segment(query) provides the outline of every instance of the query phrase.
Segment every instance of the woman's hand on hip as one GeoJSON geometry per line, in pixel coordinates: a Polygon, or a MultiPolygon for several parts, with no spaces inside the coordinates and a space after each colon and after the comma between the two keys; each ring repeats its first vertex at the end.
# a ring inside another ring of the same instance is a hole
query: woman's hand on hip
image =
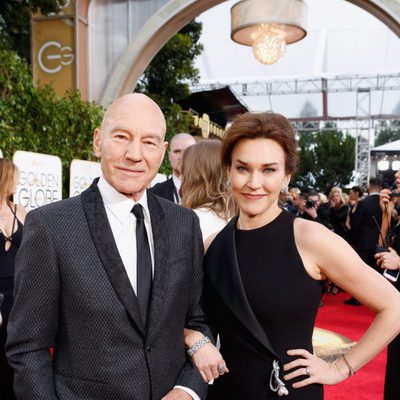
{"type": "Polygon", "coordinates": [[[284,365],[284,371],[287,373],[283,376],[286,381],[299,377],[304,377],[304,379],[292,384],[293,388],[299,388],[316,383],[328,385],[333,385],[342,381],[348,377],[347,374],[339,369],[336,363],[329,363],[303,349],[295,349],[287,351],[287,354],[291,356],[299,356],[299,358],[284,365]]]}

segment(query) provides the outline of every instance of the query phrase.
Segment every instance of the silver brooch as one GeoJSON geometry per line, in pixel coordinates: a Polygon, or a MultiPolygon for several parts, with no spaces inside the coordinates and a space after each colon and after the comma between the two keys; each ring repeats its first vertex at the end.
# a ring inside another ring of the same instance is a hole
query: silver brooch
{"type": "Polygon", "coordinates": [[[277,360],[273,360],[273,368],[271,372],[270,381],[270,388],[273,392],[277,392],[278,396],[287,396],[289,393],[288,389],[286,388],[285,384],[279,377],[280,368],[277,360]]]}

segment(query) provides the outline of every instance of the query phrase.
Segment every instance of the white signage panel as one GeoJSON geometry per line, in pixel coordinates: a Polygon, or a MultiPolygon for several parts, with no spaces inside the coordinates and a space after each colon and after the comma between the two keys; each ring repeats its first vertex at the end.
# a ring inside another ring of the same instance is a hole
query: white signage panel
{"type": "Polygon", "coordinates": [[[31,210],[39,207],[62,199],[62,167],[60,157],[37,153],[22,151],[18,151],[14,153],[13,161],[17,166],[20,172],[20,178],[16,193],[14,196],[14,202],[26,208],[26,210],[31,210]]]}
{"type": "Polygon", "coordinates": [[[84,191],[85,189],[89,187],[95,178],[101,176],[101,170],[100,163],[96,162],[80,160],[72,160],[70,168],[70,197],[78,195],[84,191]]]}
{"type": "Polygon", "coordinates": [[[0,158],[3,158],[3,154],[1,148],[0,151],[0,158]]]}

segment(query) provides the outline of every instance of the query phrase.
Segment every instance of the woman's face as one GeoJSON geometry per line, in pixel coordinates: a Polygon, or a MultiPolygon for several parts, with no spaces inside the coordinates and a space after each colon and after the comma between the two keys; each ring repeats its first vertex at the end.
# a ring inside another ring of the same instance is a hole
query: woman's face
{"type": "Polygon", "coordinates": [[[338,191],[336,191],[332,194],[331,198],[331,202],[335,205],[339,205],[340,203],[340,195],[338,191]]]}
{"type": "Polygon", "coordinates": [[[238,142],[235,146],[232,153],[232,163],[227,173],[231,183],[232,194],[240,210],[240,214],[245,214],[250,217],[260,217],[267,216],[270,211],[274,211],[278,206],[278,199],[282,186],[289,184],[290,176],[285,174],[285,155],[283,149],[275,140],[260,138],[258,139],[245,139],[238,142]]]}

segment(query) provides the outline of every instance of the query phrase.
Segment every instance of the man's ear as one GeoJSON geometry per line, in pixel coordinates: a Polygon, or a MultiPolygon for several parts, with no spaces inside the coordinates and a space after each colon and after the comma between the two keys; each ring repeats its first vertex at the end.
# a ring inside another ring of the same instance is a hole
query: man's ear
{"type": "Polygon", "coordinates": [[[97,127],[94,131],[93,142],[93,147],[94,153],[97,158],[101,158],[101,130],[98,128],[97,127]]]}

